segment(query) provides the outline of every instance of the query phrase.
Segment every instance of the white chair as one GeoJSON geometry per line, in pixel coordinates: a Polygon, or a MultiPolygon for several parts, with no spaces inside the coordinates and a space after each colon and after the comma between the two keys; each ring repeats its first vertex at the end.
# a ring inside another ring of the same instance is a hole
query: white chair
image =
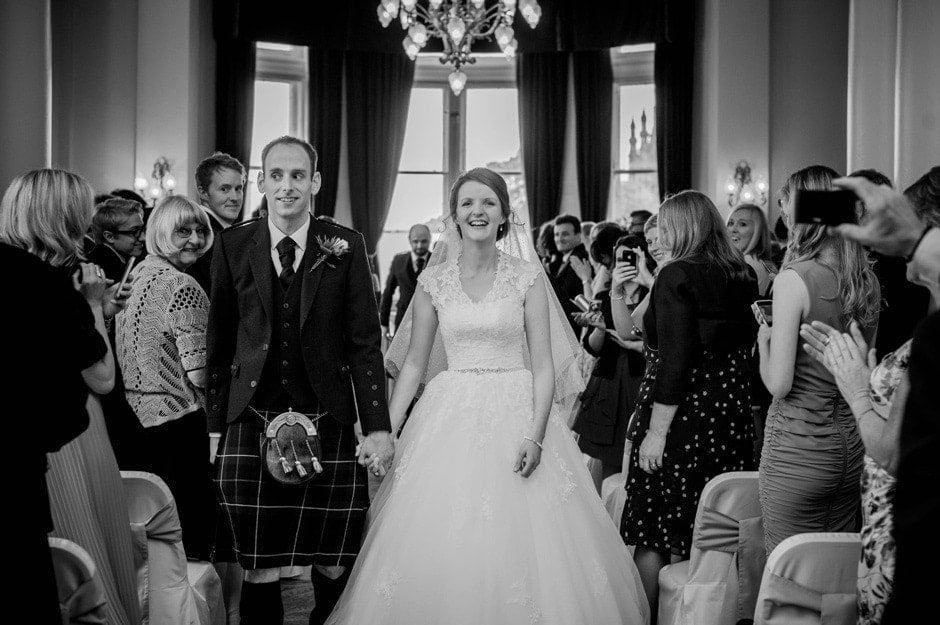
{"type": "Polygon", "coordinates": [[[662,625],[733,625],[739,620],[751,618],[759,586],[760,575],[765,559],[758,493],[758,472],[730,472],[714,477],[703,489],[695,519],[690,559],[666,566],[659,573],[660,588],[658,622],[662,625]]]}
{"type": "Polygon", "coordinates": [[[121,471],[135,549],[135,562],[138,574],[138,589],[144,625],[225,625],[225,613],[220,580],[213,566],[206,562],[187,562],[182,543],[182,533],[174,500],[168,486],[157,476],[148,472],[121,471]]]}
{"type": "Polygon", "coordinates": [[[804,533],[784,539],[768,557],[762,580],[755,613],[755,625],[854,625],[857,620],[857,580],[861,546],[859,533],[804,533]]]}
{"type": "Polygon", "coordinates": [[[105,611],[106,600],[100,581],[97,577],[95,565],[90,555],[78,544],[63,538],[49,537],[49,544],[58,593],[59,606],[63,625],[72,623],[93,624],[103,624],[107,622],[107,615],[105,611]]]}

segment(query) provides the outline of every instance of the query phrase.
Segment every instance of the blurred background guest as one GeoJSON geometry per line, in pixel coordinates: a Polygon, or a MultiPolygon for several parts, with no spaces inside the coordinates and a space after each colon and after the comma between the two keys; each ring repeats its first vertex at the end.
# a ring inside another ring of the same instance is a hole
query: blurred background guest
{"type": "Polygon", "coordinates": [[[646,224],[653,215],[650,211],[641,209],[632,211],[629,216],[629,225],[627,229],[629,234],[640,236],[644,235],[646,224]]]}
{"type": "Polygon", "coordinates": [[[185,551],[189,558],[209,560],[216,517],[215,492],[211,480],[207,426],[202,389],[206,386],[206,336],[209,302],[205,293],[193,277],[183,273],[210,250],[214,237],[206,211],[183,196],[166,197],[152,213],[146,240],[149,256],[138,266],[134,292],[124,312],[118,316],[116,338],[118,359],[123,370],[127,399],[144,428],[144,442],[151,463],[147,470],[160,476],[171,490],[178,507],[185,551]]]}
{"type": "Polygon", "coordinates": [[[554,258],[558,253],[554,238],[554,221],[549,221],[542,224],[539,229],[535,239],[535,245],[536,251],[547,273],[549,272],[554,258]]]}
{"type": "Polygon", "coordinates": [[[746,262],[755,271],[758,282],[758,293],[761,298],[769,297],[770,289],[772,282],[778,271],[778,265],[772,260],[771,243],[771,236],[763,210],[752,204],[745,204],[737,206],[729,217],[727,224],[732,243],[744,256],[746,262]]]}
{"type": "Polygon", "coordinates": [[[721,473],[752,469],[754,429],[750,411],[748,350],[753,345],[755,325],[749,309],[757,294],[756,278],[732,243],[717,208],[706,195],[695,191],[685,191],[664,200],[659,212],[659,244],[672,258],[658,272],[645,315],[645,339],[648,349],[658,351],[659,365],[651,379],[649,366],[639,396],[629,438],[633,441],[622,530],[626,544],[636,546],[635,559],[650,605],[658,605],[658,571],[672,560],[688,558],[692,537],[692,526],[701,490],[710,479],[721,473]]]}
{"type": "Polygon", "coordinates": [[[583,264],[590,270],[587,251],[581,240],[581,224],[579,219],[572,215],[565,214],[557,217],[554,221],[553,231],[555,244],[558,252],[552,259],[548,274],[552,285],[566,315],[569,319],[576,334],[580,337],[580,329],[571,314],[581,312],[572,300],[577,296],[584,294],[585,282],[590,285],[591,277],[580,277],[572,265],[572,259],[578,259],[574,262],[583,270],[583,264]]]}
{"type": "MultiPolygon", "coordinates": [[[[15,177],[6,191],[0,204],[0,240],[29,252],[59,271],[82,296],[65,301],[64,307],[55,311],[74,332],[63,338],[55,354],[43,354],[47,358],[54,357],[80,373],[89,392],[85,407],[89,420],[88,429],[49,457],[47,481],[54,535],[76,542],[91,555],[104,591],[108,622],[128,625],[140,622],[134,559],[128,515],[120,473],[109,441],[97,395],[109,392],[113,388],[114,360],[105,327],[105,317],[111,317],[119,311],[130,289],[119,292],[117,285],[108,288],[103,270],[96,265],[81,262],[83,238],[92,220],[94,194],[89,184],[77,174],[61,170],[40,169],[15,177]]],[[[44,397],[32,397],[41,407],[44,397]]]]}
{"type": "Polygon", "coordinates": [[[855,532],[859,503],[859,481],[862,465],[863,447],[851,409],[840,396],[833,376],[807,353],[798,349],[800,324],[821,321],[841,332],[855,319],[867,343],[872,341],[877,330],[881,291],[862,246],[829,233],[827,226],[791,222],[793,198],[798,190],[830,190],[837,172],[818,164],[793,173],[783,189],[783,214],[790,224],[787,251],[781,271],[774,281],[772,325],[761,323],[758,336],[761,378],[774,399],[767,417],[760,467],[759,487],[766,550],[768,555],[781,540],[800,532],[855,532]]]}
{"type": "Polygon", "coordinates": [[[398,254],[393,258],[386,281],[386,285],[381,297],[380,314],[380,322],[386,337],[391,338],[390,326],[392,306],[396,290],[398,294],[394,320],[396,329],[401,322],[414,294],[417,282],[417,278],[424,269],[430,256],[431,233],[429,227],[423,224],[414,224],[409,230],[408,239],[411,251],[398,254]]]}

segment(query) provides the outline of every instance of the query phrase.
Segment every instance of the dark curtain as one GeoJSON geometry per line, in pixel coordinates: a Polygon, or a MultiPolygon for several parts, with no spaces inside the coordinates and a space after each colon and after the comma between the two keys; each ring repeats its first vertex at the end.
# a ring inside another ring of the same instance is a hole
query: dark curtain
{"type": "Polygon", "coordinates": [[[582,220],[599,222],[606,219],[608,206],[611,172],[612,108],[613,80],[609,50],[572,53],[576,131],[576,151],[578,188],[582,220]]]}
{"type": "Polygon", "coordinates": [[[320,216],[334,216],[337,193],[340,161],[341,127],[343,95],[342,87],[343,79],[343,52],[310,49],[309,54],[309,139],[318,152],[318,169],[321,175],[321,187],[315,198],[315,215],[320,216]]]}
{"type": "Polygon", "coordinates": [[[560,210],[567,102],[568,53],[561,52],[521,53],[517,58],[517,79],[520,134],[524,176],[531,224],[535,227],[557,216],[560,210]]]}
{"type": "Polygon", "coordinates": [[[667,15],[666,24],[662,39],[657,40],[654,56],[655,75],[657,166],[660,198],[692,187],[692,124],[693,60],[693,4],[691,0],[673,0],[668,5],[672,13],[667,15]]]}
{"type": "Polygon", "coordinates": [[[363,233],[369,254],[374,253],[389,209],[402,151],[415,65],[406,55],[398,53],[390,54],[362,52],[347,52],[346,57],[346,96],[349,178],[353,227],[363,233]]]}
{"type": "Polygon", "coordinates": [[[216,150],[227,153],[241,161],[248,169],[251,149],[254,95],[255,65],[255,46],[253,42],[237,39],[217,38],[216,87],[216,150]]]}

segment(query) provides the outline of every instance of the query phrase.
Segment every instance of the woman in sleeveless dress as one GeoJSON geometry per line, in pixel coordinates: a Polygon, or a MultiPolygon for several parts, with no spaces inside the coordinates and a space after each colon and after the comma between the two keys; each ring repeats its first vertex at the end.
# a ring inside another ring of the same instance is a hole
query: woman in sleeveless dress
{"type": "Polygon", "coordinates": [[[348,585],[328,623],[389,623],[506,624],[547,622],[604,624],[649,623],[649,610],[631,558],[596,493],[558,403],[572,399],[583,386],[576,365],[577,344],[530,246],[511,221],[507,186],[501,177],[488,169],[474,169],[460,176],[451,191],[448,233],[438,242],[431,265],[419,277],[420,286],[387,358],[398,380],[389,407],[396,430],[421,380],[429,380],[398,441],[395,460],[373,503],[371,524],[348,585]]]}
{"type": "MultiPolygon", "coordinates": [[[[800,325],[820,321],[842,333],[854,319],[869,344],[876,333],[880,304],[880,288],[861,245],[828,233],[827,226],[791,223],[787,249],[781,271],[774,281],[772,327],[762,322],[758,335],[761,378],[773,397],[766,423],[759,472],[759,489],[767,554],[784,539],[800,532],[855,531],[860,501],[859,485],[864,449],[851,409],[840,395],[833,376],[806,351],[798,348],[800,325]]],[[[813,166],[792,174],[784,188],[785,202],[783,213],[788,219],[792,209],[792,198],[798,190],[829,190],[837,172],[822,166],[813,166]]]]}

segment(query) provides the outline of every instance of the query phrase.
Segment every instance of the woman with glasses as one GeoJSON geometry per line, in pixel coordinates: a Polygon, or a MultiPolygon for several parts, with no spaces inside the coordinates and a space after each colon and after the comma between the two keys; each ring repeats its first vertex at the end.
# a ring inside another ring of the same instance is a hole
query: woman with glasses
{"type": "Polygon", "coordinates": [[[144,443],[150,465],[148,469],[166,482],[176,501],[183,533],[183,543],[188,558],[208,560],[212,546],[216,504],[207,452],[209,445],[202,389],[205,385],[206,335],[209,304],[207,296],[195,279],[184,272],[211,248],[213,235],[205,210],[182,196],[170,196],[151,213],[146,236],[147,258],[137,266],[134,292],[124,312],[117,319],[116,341],[118,358],[124,377],[126,397],[144,428],[144,443]]]}

